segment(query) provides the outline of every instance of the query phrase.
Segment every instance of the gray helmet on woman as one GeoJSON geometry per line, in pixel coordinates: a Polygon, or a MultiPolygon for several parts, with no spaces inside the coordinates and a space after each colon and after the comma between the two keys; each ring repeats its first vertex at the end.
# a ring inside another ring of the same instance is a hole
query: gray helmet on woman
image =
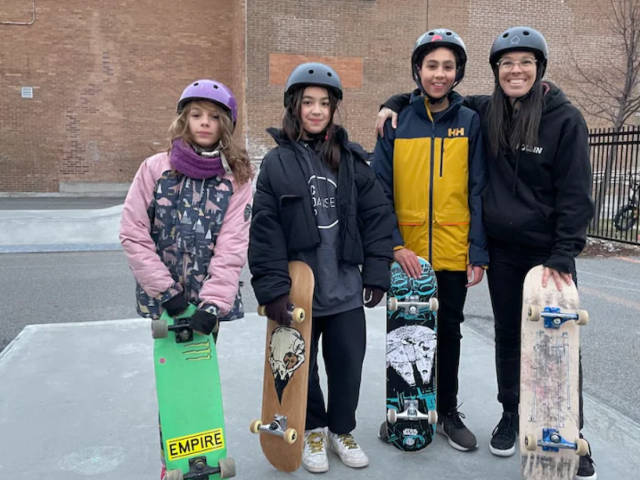
{"type": "Polygon", "coordinates": [[[497,78],[497,63],[503,54],[514,51],[526,51],[531,52],[535,55],[538,65],[537,76],[537,80],[542,79],[546,70],[548,58],[548,48],[547,43],[543,35],[533,28],[522,26],[508,28],[496,38],[491,48],[489,60],[492,68],[497,78]]]}
{"type": "Polygon", "coordinates": [[[464,77],[466,64],[468,58],[465,44],[457,33],[448,29],[433,29],[421,35],[415,43],[411,59],[411,66],[413,78],[420,90],[423,90],[420,77],[420,66],[417,65],[421,57],[424,58],[424,54],[439,47],[444,47],[449,48],[455,52],[457,58],[456,75],[452,88],[459,84],[464,77]]]}
{"type": "Polygon", "coordinates": [[[284,95],[284,106],[287,107],[289,98],[296,89],[303,86],[317,86],[329,89],[335,94],[339,101],[343,99],[343,89],[342,84],[338,75],[333,68],[322,63],[304,63],[296,67],[289,76],[286,83],[284,95]]]}

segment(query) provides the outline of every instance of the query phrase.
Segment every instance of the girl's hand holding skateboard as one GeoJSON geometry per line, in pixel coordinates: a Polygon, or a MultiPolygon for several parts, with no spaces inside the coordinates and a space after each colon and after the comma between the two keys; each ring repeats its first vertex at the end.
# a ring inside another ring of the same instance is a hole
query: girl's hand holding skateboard
{"type": "Polygon", "coordinates": [[[419,279],[422,274],[422,267],[420,263],[416,254],[412,251],[405,248],[394,251],[394,258],[397,263],[400,264],[404,272],[409,276],[415,279],[419,279]]]}

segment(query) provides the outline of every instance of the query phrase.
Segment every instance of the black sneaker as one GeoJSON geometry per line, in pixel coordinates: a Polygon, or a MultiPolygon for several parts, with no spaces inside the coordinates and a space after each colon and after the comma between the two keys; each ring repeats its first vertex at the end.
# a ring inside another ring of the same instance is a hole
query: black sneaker
{"type": "Polygon", "coordinates": [[[455,449],[461,451],[472,451],[478,448],[476,436],[466,427],[462,421],[465,417],[463,413],[459,412],[454,409],[444,415],[439,417],[437,432],[442,434],[448,438],[448,443],[455,449]]]}
{"type": "Polygon", "coordinates": [[[577,480],[597,480],[597,474],[594,467],[594,463],[591,457],[591,448],[589,444],[589,450],[587,454],[580,457],[578,471],[575,478],[577,480]]]}
{"type": "Polygon", "coordinates": [[[492,438],[490,444],[490,449],[491,453],[497,456],[506,457],[512,456],[515,452],[515,443],[518,435],[519,423],[519,419],[518,414],[506,412],[504,412],[500,421],[492,433],[492,438]]]}
{"type": "Polygon", "coordinates": [[[385,420],[381,425],[378,434],[378,438],[382,441],[386,443],[389,443],[387,427],[387,423],[385,420]]]}

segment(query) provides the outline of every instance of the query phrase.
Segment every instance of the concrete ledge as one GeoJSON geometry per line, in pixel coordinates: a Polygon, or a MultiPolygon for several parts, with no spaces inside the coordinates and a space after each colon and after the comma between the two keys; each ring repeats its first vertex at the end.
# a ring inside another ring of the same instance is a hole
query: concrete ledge
{"type": "Polygon", "coordinates": [[[0,246],[15,248],[19,246],[56,245],[119,244],[119,228],[123,205],[119,205],[110,208],[89,210],[14,210],[0,211],[0,246]]]}
{"type": "Polygon", "coordinates": [[[126,194],[130,186],[130,183],[106,183],[94,182],[59,182],[59,191],[62,193],[70,193],[86,195],[89,194],[126,194]]]}

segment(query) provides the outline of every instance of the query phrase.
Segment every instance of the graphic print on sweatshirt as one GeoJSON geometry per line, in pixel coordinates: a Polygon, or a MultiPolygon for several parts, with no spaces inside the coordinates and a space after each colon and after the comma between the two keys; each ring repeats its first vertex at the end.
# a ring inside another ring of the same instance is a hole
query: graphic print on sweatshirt
{"type": "Polygon", "coordinates": [[[336,228],[339,222],[338,218],[337,201],[337,184],[334,179],[313,174],[308,181],[308,185],[311,196],[314,213],[316,217],[316,223],[321,236],[327,235],[326,231],[331,230],[338,232],[336,228]]]}

